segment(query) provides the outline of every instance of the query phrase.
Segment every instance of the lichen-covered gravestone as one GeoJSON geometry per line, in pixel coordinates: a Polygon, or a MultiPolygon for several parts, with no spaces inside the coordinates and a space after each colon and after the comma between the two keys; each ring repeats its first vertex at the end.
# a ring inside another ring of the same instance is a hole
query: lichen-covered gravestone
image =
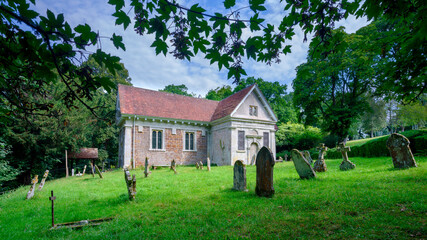
{"type": "Polygon", "coordinates": [[[38,175],[35,175],[35,176],[32,180],[30,189],[27,194],[26,199],[30,199],[34,196],[34,192],[36,185],[38,182],[38,175]]]}
{"type": "Polygon", "coordinates": [[[303,154],[296,149],[293,149],[291,152],[294,165],[295,165],[296,170],[299,175],[301,179],[307,179],[314,178],[317,176],[316,175],[313,169],[307,160],[304,158],[303,154]]]}
{"type": "Polygon", "coordinates": [[[260,150],[257,154],[256,159],[256,186],[255,191],[258,196],[265,197],[272,197],[275,192],[273,185],[273,172],[275,161],[272,153],[270,149],[264,146],[260,150]]]}
{"type": "Polygon", "coordinates": [[[199,163],[200,170],[204,169],[203,168],[203,162],[201,160],[199,163]]]}
{"type": "Polygon", "coordinates": [[[44,174],[41,182],[40,183],[38,190],[42,190],[45,183],[47,177],[49,173],[49,170],[46,170],[44,174]]]}
{"type": "Polygon", "coordinates": [[[196,169],[199,169],[199,164],[200,163],[196,162],[196,169]]]}
{"type": "Polygon", "coordinates": [[[284,156],[284,161],[288,161],[288,155],[286,153],[284,156]]]}
{"type": "Polygon", "coordinates": [[[211,168],[211,164],[210,159],[211,158],[207,157],[207,169],[209,172],[211,168]]]}
{"type": "Polygon", "coordinates": [[[316,149],[320,151],[319,152],[318,160],[314,163],[314,168],[313,166],[314,171],[319,172],[323,172],[327,171],[326,162],[325,164],[324,156],[328,148],[326,147],[324,143],[320,143],[318,148],[316,149]]]}
{"type": "Polygon", "coordinates": [[[83,171],[82,176],[84,176],[86,169],[87,165],[84,165],[84,167],[83,171]]]}
{"type": "Polygon", "coordinates": [[[387,141],[386,145],[390,152],[393,162],[394,168],[400,168],[417,167],[417,164],[414,158],[410,148],[409,146],[410,142],[406,137],[400,134],[394,133],[395,134],[391,134],[391,135],[387,141]]]}
{"type": "Polygon", "coordinates": [[[148,177],[151,172],[150,170],[149,172],[149,164],[148,157],[146,157],[145,160],[145,166],[144,173],[145,177],[148,177]]]}
{"type": "Polygon", "coordinates": [[[172,160],[170,169],[174,171],[175,174],[177,174],[176,168],[176,164],[175,160],[172,160]]]}
{"type": "Polygon", "coordinates": [[[131,179],[129,170],[126,168],[124,168],[125,178],[126,183],[128,191],[129,197],[130,200],[134,200],[136,195],[136,177],[134,174],[131,179]]]}
{"type": "Polygon", "coordinates": [[[345,147],[345,144],[342,142],[338,145],[337,150],[341,152],[343,160],[343,161],[340,165],[340,170],[344,171],[353,169],[357,166],[355,164],[350,161],[349,161],[348,157],[347,152],[351,150],[350,147],[345,147]]]}
{"type": "Polygon", "coordinates": [[[311,157],[310,152],[306,150],[307,151],[303,151],[303,153],[302,153],[304,157],[310,165],[314,162],[313,161],[311,157]]]}
{"type": "Polygon", "coordinates": [[[96,171],[100,178],[103,178],[103,176],[101,172],[97,166],[96,164],[95,167],[96,171]]]}
{"type": "Polygon", "coordinates": [[[248,191],[246,187],[246,170],[245,166],[241,160],[237,160],[234,165],[234,171],[233,186],[233,190],[240,191],[248,191]]]}

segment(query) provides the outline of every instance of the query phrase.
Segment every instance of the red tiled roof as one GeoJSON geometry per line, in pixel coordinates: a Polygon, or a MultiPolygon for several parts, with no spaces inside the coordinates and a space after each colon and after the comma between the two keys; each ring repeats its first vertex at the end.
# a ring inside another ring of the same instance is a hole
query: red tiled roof
{"type": "Polygon", "coordinates": [[[122,114],[128,114],[153,117],[188,120],[209,122],[219,102],[200,98],[196,98],[169,93],[150,90],[123,85],[119,85],[119,92],[120,110],[122,114]]]}
{"type": "Polygon", "coordinates": [[[68,156],[68,158],[83,159],[97,159],[98,157],[98,148],[82,148],[78,151],[80,152],[71,152],[68,156]]]}
{"type": "Polygon", "coordinates": [[[250,91],[251,91],[254,86],[254,84],[234,94],[219,102],[218,106],[212,116],[211,122],[212,121],[222,118],[231,114],[238,105],[248,93],[250,91]]]}

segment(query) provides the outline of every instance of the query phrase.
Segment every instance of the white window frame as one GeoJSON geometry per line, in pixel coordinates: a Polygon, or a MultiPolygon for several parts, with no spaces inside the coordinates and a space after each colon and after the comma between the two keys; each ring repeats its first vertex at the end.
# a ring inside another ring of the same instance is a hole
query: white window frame
{"type": "Polygon", "coordinates": [[[165,139],[165,129],[163,128],[150,128],[150,135],[149,150],[152,151],[163,151],[167,150],[165,148],[166,144],[165,139]],[[160,149],[156,148],[152,148],[152,141],[153,131],[162,131],[162,148],[160,149]]]}
{"type": "Polygon", "coordinates": [[[183,134],[183,151],[192,152],[196,152],[197,150],[197,131],[195,130],[185,130],[183,134]],[[192,150],[186,149],[185,146],[185,139],[186,133],[193,133],[194,137],[193,139],[193,143],[194,149],[192,150]]]}

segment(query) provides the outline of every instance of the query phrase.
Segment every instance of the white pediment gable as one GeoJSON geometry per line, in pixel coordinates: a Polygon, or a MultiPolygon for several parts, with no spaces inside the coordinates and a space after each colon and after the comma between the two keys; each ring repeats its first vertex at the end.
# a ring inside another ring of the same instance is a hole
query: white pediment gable
{"type": "Polygon", "coordinates": [[[240,118],[259,120],[268,121],[272,121],[277,122],[277,118],[274,113],[264,96],[256,85],[245,97],[231,114],[231,117],[240,118]],[[256,107],[256,115],[253,113],[256,107]]]}

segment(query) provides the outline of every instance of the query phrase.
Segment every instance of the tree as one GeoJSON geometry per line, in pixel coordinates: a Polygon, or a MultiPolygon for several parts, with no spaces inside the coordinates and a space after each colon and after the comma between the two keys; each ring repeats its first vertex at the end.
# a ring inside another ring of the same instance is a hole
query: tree
{"type": "Polygon", "coordinates": [[[362,128],[366,131],[370,133],[370,138],[374,137],[374,132],[379,131],[386,127],[387,123],[386,104],[382,99],[373,97],[368,97],[368,100],[369,108],[362,116],[362,128]]]}
{"type": "MultiPolygon", "coordinates": [[[[228,78],[234,78],[234,82],[239,83],[242,76],[246,75],[243,65],[243,57],[268,64],[280,61],[280,55],[289,53],[292,47],[286,43],[291,40],[297,26],[301,27],[307,40],[307,34],[312,33],[318,40],[317,45],[328,45],[332,39],[335,23],[352,15],[358,17],[366,16],[370,20],[376,20],[382,17],[388,21],[395,23],[396,34],[387,35],[383,40],[385,53],[393,48],[397,51],[394,59],[389,59],[388,70],[381,79],[380,90],[397,92],[399,98],[406,99],[411,99],[419,97],[427,87],[425,82],[426,70],[425,66],[426,58],[425,46],[427,33],[426,22],[424,17],[427,10],[427,5],[422,1],[399,0],[395,1],[380,0],[332,1],[312,0],[314,1],[288,0],[283,12],[282,20],[278,28],[260,17],[261,13],[267,10],[264,5],[265,0],[250,0],[248,6],[251,10],[249,19],[240,19],[240,12],[246,7],[235,9],[238,5],[235,0],[227,0],[223,1],[224,11],[209,13],[197,3],[190,7],[180,5],[174,0],[157,0],[147,1],[131,0],[130,4],[135,16],[133,27],[138,34],[143,35],[151,34],[155,36],[151,46],[155,49],[156,54],[171,54],[176,58],[189,60],[200,53],[212,64],[216,63],[219,69],[228,68],[228,78]],[[398,48],[393,44],[394,40],[401,43],[398,48]],[[402,83],[391,85],[396,80],[402,80],[402,83]],[[244,29],[248,34],[243,35],[244,29]]],[[[116,24],[121,25],[126,29],[131,23],[130,17],[126,14],[129,10],[125,8],[124,0],[109,0],[110,4],[115,6],[116,24]]]]}
{"type": "Polygon", "coordinates": [[[418,102],[413,103],[404,105],[402,104],[398,106],[397,115],[397,121],[400,126],[401,126],[402,130],[403,132],[405,127],[406,126],[413,126],[413,129],[418,129],[418,126],[424,126],[427,122],[427,106],[422,104],[419,100],[418,102]]]}
{"type": "MultiPolygon", "coordinates": [[[[49,114],[54,107],[51,103],[36,101],[45,98],[50,94],[47,90],[51,83],[62,82],[65,86],[60,94],[60,99],[69,109],[77,103],[82,104],[96,116],[96,110],[86,104],[86,100],[91,100],[97,89],[102,87],[109,92],[116,87],[108,78],[93,75],[93,69],[82,64],[88,55],[85,49],[89,46],[96,46],[99,42],[100,36],[87,25],[79,25],[73,28],[65,21],[63,13],[56,15],[48,9],[45,17],[30,9],[34,8],[35,0],[13,0],[9,1],[0,1],[0,16],[1,20],[0,37],[0,96],[0,122],[13,121],[22,113],[27,116],[34,114],[49,114]]],[[[120,69],[119,59],[98,49],[91,55],[95,61],[106,66],[112,73],[120,69]]],[[[121,37],[114,34],[111,39],[116,47],[125,49],[121,37]]]]}
{"type": "Polygon", "coordinates": [[[217,87],[216,89],[209,90],[205,98],[208,99],[218,101],[220,101],[232,95],[233,93],[232,87],[228,85],[225,85],[221,87],[217,87]]]}
{"type": "Polygon", "coordinates": [[[283,123],[278,126],[278,130],[276,133],[276,143],[279,149],[289,151],[296,148],[302,150],[307,150],[312,148],[316,146],[321,140],[324,135],[319,128],[314,127],[310,126],[304,126],[303,124],[293,123],[283,123]]]}
{"type": "Polygon", "coordinates": [[[184,84],[178,85],[170,84],[172,85],[168,85],[163,89],[158,91],[165,92],[167,92],[181,95],[194,97],[196,95],[192,93],[188,93],[188,89],[184,84]]]}

